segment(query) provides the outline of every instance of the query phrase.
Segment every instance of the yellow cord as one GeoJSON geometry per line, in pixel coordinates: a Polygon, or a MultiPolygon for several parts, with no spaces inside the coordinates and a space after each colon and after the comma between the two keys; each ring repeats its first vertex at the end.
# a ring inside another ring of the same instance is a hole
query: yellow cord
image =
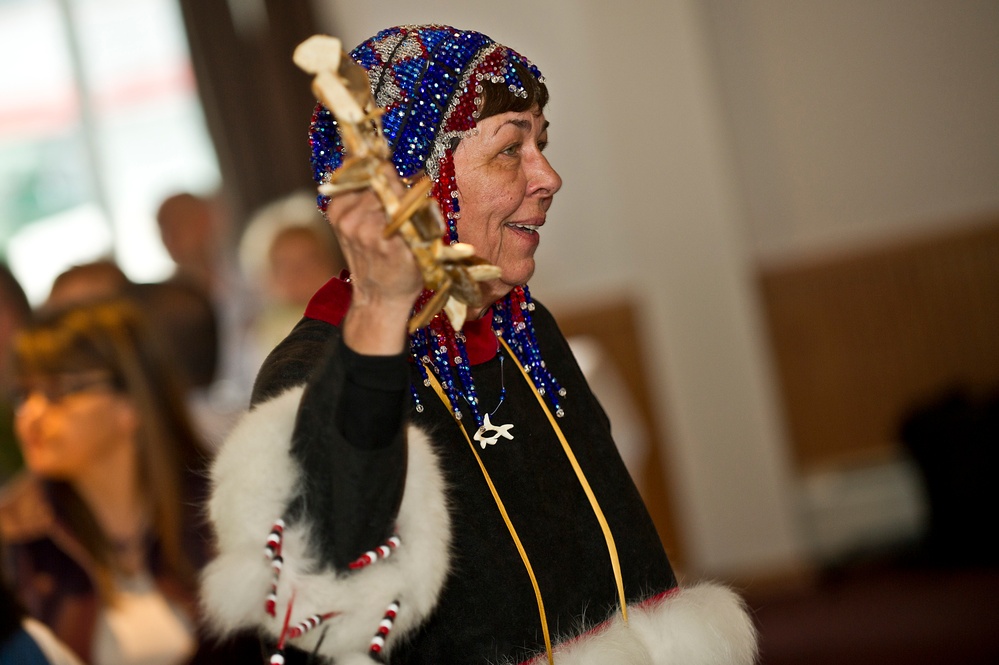
{"type": "MultiPolygon", "coordinates": [[[[456,419],[458,424],[472,451],[506,525],[521,557],[530,579],[535,592],[549,665],[554,665],[553,653],[542,595],[530,561],[513,524],[480,456],[462,423],[456,419]]],[[[427,375],[435,391],[449,412],[453,413],[446,395],[432,371],[428,369],[427,375]]]]}
{"type": "Polygon", "coordinates": [[[620,601],[621,611],[624,622],[628,623],[627,606],[619,558],[615,542],[608,523],[590,486],[573,452],[553,415],[525,369],[502,337],[498,337],[499,341],[515,363],[532,390],[557,435],[565,453],[571,464],[596,516],[604,535],[615,578],[620,601]]]}
{"type": "MultiPolygon", "coordinates": [[[[555,432],[600,525],[604,535],[620,601],[623,622],[628,623],[627,605],[619,558],[612,532],[599,504],[569,444],[557,422],[531,378],[504,339],[497,335],[501,344],[517,366],[521,374],[532,390],[555,432]]],[[[461,421],[455,418],[476,460],[498,508],[525,566],[535,592],[549,665],[554,665],[552,645],[541,591],[529,559],[495,486],[475,446],[461,421]]],[[[449,401],[433,371],[428,368],[426,374],[433,388],[447,410],[453,414],[449,401]]]]}

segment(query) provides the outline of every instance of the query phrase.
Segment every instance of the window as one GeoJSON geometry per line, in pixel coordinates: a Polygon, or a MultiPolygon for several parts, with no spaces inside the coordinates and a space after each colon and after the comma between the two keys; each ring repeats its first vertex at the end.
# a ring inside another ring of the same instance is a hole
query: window
{"type": "Polygon", "coordinates": [[[219,185],[219,167],[205,128],[177,0],[0,0],[0,147],[0,252],[18,277],[34,304],[44,299],[54,277],[68,266],[111,255],[134,281],[156,281],[168,275],[173,265],[161,245],[155,223],[155,211],[163,197],[180,190],[207,194],[219,185]]]}

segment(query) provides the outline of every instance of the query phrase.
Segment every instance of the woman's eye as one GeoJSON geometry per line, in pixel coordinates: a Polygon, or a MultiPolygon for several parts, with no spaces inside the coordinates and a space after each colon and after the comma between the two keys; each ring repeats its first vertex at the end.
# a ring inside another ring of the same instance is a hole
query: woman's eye
{"type": "Polygon", "coordinates": [[[520,146],[519,144],[513,144],[501,150],[501,154],[512,156],[514,156],[518,153],[520,146]]]}

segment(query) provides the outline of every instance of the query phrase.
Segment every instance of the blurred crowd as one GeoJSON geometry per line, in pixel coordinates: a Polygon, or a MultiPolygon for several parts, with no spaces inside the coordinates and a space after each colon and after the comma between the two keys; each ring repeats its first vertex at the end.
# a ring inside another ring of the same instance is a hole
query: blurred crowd
{"type": "Polygon", "coordinates": [[[0,548],[3,578],[0,612],[0,663],[82,663],[134,665],[252,662],[261,658],[256,641],[217,643],[201,634],[196,591],[198,571],[210,556],[211,542],[201,507],[207,490],[205,473],[219,442],[247,407],[255,373],[268,352],[297,324],[312,293],[344,267],[343,258],[310,193],[291,196],[262,208],[238,235],[218,198],[179,193],[162,201],[157,217],[163,246],[176,265],[172,276],[158,283],[135,283],[111,257],[69,267],[55,279],[45,301],[33,307],[10,269],[0,263],[0,548]]]}

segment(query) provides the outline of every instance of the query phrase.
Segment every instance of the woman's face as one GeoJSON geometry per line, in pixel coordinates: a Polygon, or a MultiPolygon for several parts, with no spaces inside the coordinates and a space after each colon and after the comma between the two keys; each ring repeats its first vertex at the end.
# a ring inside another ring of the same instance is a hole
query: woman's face
{"type": "Polygon", "coordinates": [[[460,214],[457,225],[459,239],[474,246],[477,254],[501,269],[501,278],[481,284],[487,304],[495,302],[516,286],[525,284],[533,274],[535,266],[534,255],[539,243],[539,233],[555,194],[561,186],[561,179],[543,154],[547,141],[547,123],[543,114],[534,109],[526,112],[511,112],[489,117],[477,123],[478,134],[462,139],[454,153],[454,164],[460,214]]]}
{"type": "Polygon", "coordinates": [[[339,267],[331,251],[312,230],[292,227],[277,235],[269,250],[269,290],[272,297],[282,303],[292,303],[297,305],[307,303],[316,291],[338,272],[339,267]]]}
{"type": "Polygon", "coordinates": [[[103,462],[133,445],[135,420],[133,404],[127,397],[113,390],[107,373],[91,371],[32,377],[21,384],[21,393],[16,404],[15,427],[26,466],[36,475],[54,480],[75,481],[90,473],[99,473],[103,462]]]}

